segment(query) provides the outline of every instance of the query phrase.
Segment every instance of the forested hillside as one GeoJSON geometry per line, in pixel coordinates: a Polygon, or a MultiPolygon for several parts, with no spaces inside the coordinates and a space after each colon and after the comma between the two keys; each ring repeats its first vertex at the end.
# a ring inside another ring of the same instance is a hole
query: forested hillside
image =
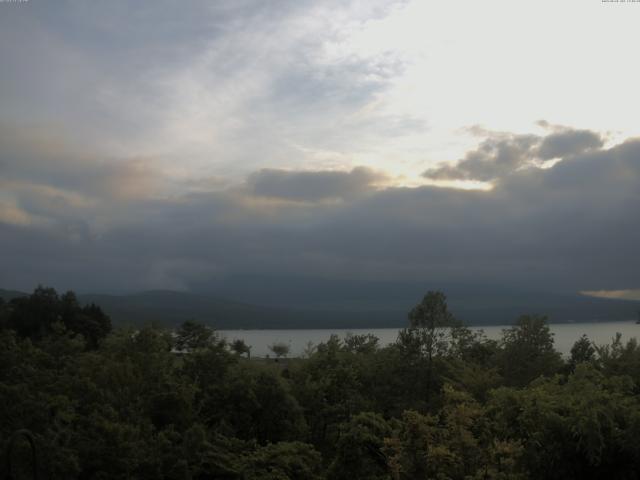
{"type": "MultiPolygon", "coordinates": [[[[327,288],[328,282],[311,281],[307,279],[295,279],[299,284],[285,282],[268,278],[249,279],[243,292],[236,281],[231,281],[226,289],[220,288],[224,295],[203,292],[197,293],[166,290],[159,290],[119,295],[97,294],[80,294],[75,298],[80,305],[98,304],[116,326],[140,326],[150,323],[174,328],[185,320],[195,320],[218,329],[310,329],[403,328],[406,324],[406,312],[426,289],[415,284],[367,283],[353,283],[337,282],[333,288],[327,288]]],[[[625,321],[635,319],[640,309],[640,302],[632,300],[597,298],[576,294],[551,294],[543,292],[525,292],[509,289],[476,285],[462,287],[458,285],[447,290],[449,306],[466,325],[511,325],[522,312],[543,313],[554,323],[625,321]]],[[[18,297],[27,297],[27,293],[0,289],[0,297],[6,301],[18,297]]]]}
{"type": "Polygon", "coordinates": [[[584,337],[577,340],[569,358],[564,359],[553,349],[553,339],[543,317],[524,315],[495,342],[458,324],[441,293],[431,291],[409,312],[407,325],[393,345],[382,348],[374,336],[331,337],[299,359],[252,359],[241,341],[229,345],[207,326],[187,321],[177,332],[151,326],[138,329],[116,329],[98,305],[81,306],[71,292],[60,296],[52,289],[38,288],[31,296],[0,303],[0,430],[3,446],[13,445],[7,466],[15,478],[31,478],[32,459],[27,437],[34,439],[38,472],[42,478],[76,479],[225,479],[264,480],[527,479],[636,479],[640,470],[640,350],[635,340],[598,347],[584,337]]]}

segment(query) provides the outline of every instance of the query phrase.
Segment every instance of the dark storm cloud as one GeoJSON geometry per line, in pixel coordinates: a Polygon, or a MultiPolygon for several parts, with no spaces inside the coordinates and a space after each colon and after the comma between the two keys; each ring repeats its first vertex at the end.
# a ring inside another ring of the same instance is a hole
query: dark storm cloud
{"type": "Polygon", "coordinates": [[[539,137],[532,135],[502,135],[491,137],[482,142],[476,150],[467,153],[463,159],[454,165],[443,165],[429,169],[423,173],[424,177],[436,180],[468,180],[491,181],[510,173],[527,164],[533,160],[532,153],[539,144],[539,137]]]}
{"type": "Polygon", "coordinates": [[[422,174],[426,178],[437,180],[475,180],[487,182],[498,180],[520,169],[535,165],[538,163],[557,158],[562,158],[582,153],[603,146],[603,140],[599,134],[586,130],[576,130],[564,128],[544,136],[530,135],[522,135],[499,133],[492,134],[475,150],[467,153],[463,159],[453,165],[444,164],[430,169],[422,174]]]}
{"type": "Polygon", "coordinates": [[[564,157],[581,153],[585,151],[601,147],[603,144],[603,140],[599,134],[586,130],[574,130],[568,129],[566,130],[557,132],[550,134],[543,138],[538,148],[538,155],[541,159],[545,160],[564,157]]]}
{"type": "Polygon", "coordinates": [[[388,178],[383,174],[365,167],[357,167],[348,172],[336,171],[291,171],[272,169],[263,169],[249,176],[247,183],[251,194],[267,197],[301,201],[317,201],[327,199],[343,199],[374,190],[376,184],[384,182],[388,178]]]}
{"type": "MultiPolygon", "coordinates": [[[[348,172],[305,172],[266,170],[255,172],[242,187],[178,195],[129,197],[125,203],[110,188],[94,186],[100,195],[76,187],[72,180],[38,181],[38,189],[54,189],[59,198],[68,198],[66,208],[46,208],[29,189],[5,182],[0,193],[0,286],[28,288],[39,282],[88,290],[119,290],[153,288],[183,288],[239,273],[366,279],[444,282],[461,281],[569,291],[637,288],[640,283],[638,247],[640,240],[637,210],[640,205],[640,140],[630,140],[610,149],[591,148],[581,153],[572,153],[551,168],[513,169],[489,191],[468,191],[434,187],[373,189],[373,185],[384,178],[362,167],[348,172]],[[95,203],[72,205],[76,194],[82,199],[97,198],[95,203]],[[338,197],[341,202],[325,202],[321,200],[338,197]]],[[[523,164],[536,158],[542,140],[509,137],[506,142],[523,164]]],[[[47,163],[46,152],[41,152],[40,162],[47,163]]],[[[6,163],[4,173],[11,173],[6,163]]]]}

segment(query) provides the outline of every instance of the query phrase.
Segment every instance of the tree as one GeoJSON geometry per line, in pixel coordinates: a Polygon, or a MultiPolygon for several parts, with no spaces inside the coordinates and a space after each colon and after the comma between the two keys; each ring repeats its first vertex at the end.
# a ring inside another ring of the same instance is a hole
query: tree
{"type": "Polygon", "coordinates": [[[635,381],[638,386],[638,390],[640,390],[640,346],[636,338],[629,339],[626,344],[622,342],[622,335],[618,332],[612,340],[611,345],[602,345],[595,347],[598,356],[597,363],[607,375],[628,375],[635,381]]]}
{"type": "Polygon", "coordinates": [[[54,288],[49,288],[39,285],[30,296],[14,298],[10,302],[10,314],[8,324],[10,328],[14,330],[22,337],[28,337],[34,340],[41,339],[51,332],[52,325],[61,319],[60,314],[60,302],[57,293],[54,288]]]}
{"type": "Polygon", "coordinates": [[[263,371],[250,371],[250,383],[252,391],[250,397],[255,399],[258,407],[249,413],[251,418],[251,424],[255,439],[260,443],[276,442],[286,440],[293,440],[307,429],[301,409],[296,399],[290,392],[286,382],[276,369],[270,368],[263,371]]]}
{"type": "Polygon", "coordinates": [[[301,356],[303,358],[307,359],[309,358],[316,352],[317,348],[312,341],[308,341],[306,344],[301,356]]]}
{"type": "Polygon", "coordinates": [[[518,441],[494,442],[487,442],[487,426],[485,421],[483,408],[466,393],[455,389],[449,385],[445,385],[443,389],[444,399],[442,408],[434,415],[423,415],[415,411],[408,410],[403,413],[400,428],[385,440],[384,452],[394,479],[409,480],[426,478],[441,479],[501,479],[524,480],[525,476],[519,472],[518,460],[521,454],[518,441]]]}
{"type": "Polygon", "coordinates": [[[339,438],[337,446],[337,454],[329,468],[329,478],[340,480],[360,479],[365,480],[386,480],[390,478],[385,455],[381,452],[384,445],[384,439],[391,436],[392,431],[389,425],[381,415],[370,412],[363,412],[354,416],[347,422],[341,425],[339,438]]]}
{"type": "Polygon", "coordinates": [[[10,304],[11,308],[8,325],[20,335],[35,340],[40,340],[52,332],[55,324],[62,323],[68,332],[84,336],[88,350],[97,348],[99,341],[108,335],[112,328],[110,317],[104,313],[100,307],[94,304],[81,306],[74,292],[69,291],[59,297],[55,289],[38,286],[30,296],[13,299],[10,304]]]}
{"type": "Polygon", "coordinates": [[[274,343],[268,347],[273,353],[278,358],[282,357],[286,357],[290,352],[290,347],[288,344],[281,342],[276,342],[274,343]]]}
{"type": "Polygon", "coordinates": [[[252,454],[248,456],[243,472],[243,479],[250,480],[322,480],[322,457],[311,445],[299,442],[279,442],[259,448],[252,454]]]}
{"type": "Polygon", "coordinates": [[[448,333],[452,327],[458,324],[453,315],[449,312],[444,293],[436,291],[430,291],[423,297],[422,301],[409,312],[410,330],[418,331],[424,352],[430,361],[435,354],[445,352],[447,345],[446,338],[448,333]]]}
{"type": "Polygon", "coordinates": [[[372,334],[355,334],[348,332],[344,340],[344,349],[349,352],[366,354],[375,352],[379,347],[379,338],[372,334]]]}
{"type": "Polygon", "coordinates": [[[236,339],[229,345],[232,351],[239,355],[247,354],[247,358],[250,359],[251,351],[251,347],[246,344],[244,340],[240,339],[236,339]]]}
{"type": "Polygon", "coordinates": [[[409,312],[410,330],[404,333],[404,340],[413,345],[418,345],[427,362],[426,383],[426,397],[429,399],[433,374],[433,356],[446,352],[447,344],[447,337],[450,333],[450,329],[458,323],[448,309],[444,293],[437,291],[429,291],[423,298],[421,302],[409,312]]]}
{"type": "Polygon", "coordinates": [[[81,308],[74,291],[68,291],[60,297],[60,313],[62,322],[69,331],[82,335],[87,343],[87,348],[92,349],[97,348],[99,341],[108,335],[112,328],[111,321],[108,315],[106,315],[100,307],[92,303],[81,308]]]}
{"type": "Polygon", "coordinates": [[[530,478],[561,479],[573,478],[588,479],[614,478],[619,479],[636,478],[640,462],[640,446],[637,441],[637,433],[640,429],[639,402],[633,393],[633,382],[627,377],[606,376],[587,363],[581,363],[576,366],[575,372],[566,377],[562,375],[539,379],[524,389],[502,388],[494,390],[488,405],[486,421],[494,428],[494,436],[519,441],[524,447],[523,462],[530,474],[530,478]]]}
{"type": "Polygon", "coordinates": [[[571,349],[570,354],[569,365],[572,371],[574,370],[577,364],[585,362],[590,362],[594,360],[596,351],[590,340],[586,335],[582,335],[580,339],[575,342],[571,349]]]}
{"type": "Polygon", "coordinates": [[[334,334],[325,342],[319,344],[314,354],[303,362],[294,364],[291,373],[293,391],[307,414],[307,421],[310,431],[310,440],[323,453],[334,451],[339,434],[339,426],[357,412],[363,410],[365,403],[360,365],[365,356],[346,352],[339,337],[334,334]]]}
{"type": "Polygon", "coordinates": [[[502,347],[503,348],[501,365],[502,373],[508,385],[519,386],[527,385],[530,381],[542,375],[548,376],[557,373],[563,364],[560,354],[554,349],[553,340],[553,334],[550,332],[546,317],[534,315],[522,315],[517,321],[516,325],[508,329],[503,330],[502,347]]]}
{"type": "Polygon", "coordinates": [[[2,297],[0,297],[0,330],[3,329],[8,328],[9,316],[9,312],[8,305],[2,297]]]}
{"type": "Polygon", "coordinates": [[[213,329],[205,325],[188,319],[187,321],[183,322],[176,332],[175,345],[178,350],[189,352],[194,350],[206,348],[214,343],[217,339],[217,338],[213,329]]]}

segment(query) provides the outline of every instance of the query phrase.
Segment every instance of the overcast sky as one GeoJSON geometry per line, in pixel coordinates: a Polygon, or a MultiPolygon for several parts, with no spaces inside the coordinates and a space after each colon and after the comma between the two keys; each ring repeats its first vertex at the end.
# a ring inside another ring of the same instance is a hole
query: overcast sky
{"type": "Polygon", "coordinates": [[[640,3],[604,3],[599,0],[372,1],[101,1],[0,2],[0,287],[30,289],[38,282],[81,291],[129,291],[156,288],[183,289],[240,274],[396,281],[473,282],[570,292],[593,291],[616,297],[640,296],[640,123],[640,69],[635,52],[640,39],[640,3]]]}

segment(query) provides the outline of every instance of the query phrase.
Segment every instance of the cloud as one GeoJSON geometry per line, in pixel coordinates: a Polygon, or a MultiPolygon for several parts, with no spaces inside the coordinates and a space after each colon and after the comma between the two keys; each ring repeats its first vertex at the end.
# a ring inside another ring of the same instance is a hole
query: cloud
{"type": "Polygon", "coordinates": [[[82,195],[97,197],[104,196],[125,199],[151,195],[153,191],[158,189],[162,170],[153,164],[153,160],[142,157],[113,157],[82,143],[64,132],[48,126],[27,124],[19,126],[0,123],[0,173],[4,182],[11,182],[15,185],[43,185],[76,193],[82,195]]]}
{"type": "MultiPolygon", "coordinates": [[[[0,105],[0,286],[30,288],[39,282],[87,290],[182,288],[239,273],[426,282],[465,281],[572,291],[634,289],[640,285],[637,247],[640,233],[637,218],[640,146],[634,139],[606,149],[603,136],[593,131],[542,124],[542,135],[486,132],[477,148],[441,133],[485,118],[492,125],[521,125],[539,111],[573,112],[567,121],[618,129],[615,97],[628,103],[624,90],[593,89],[605,69],[586,83],[561,75],[568,87],[559,98],[557,80],[544,73],[524,85],[518,69],[504,69],[504,35],[489,36],[471,49],[459,33],[485,25],[476,21],[452,31],[432,14],[435,7],[416,2],[403,11],[395,1],[188,2],[105,2],[89,6],[65,0],[52,4],[36,1],[5,9],[0,17],[0,56],[3,66],[0,105]],[[424,177],[439,182],[454,180],[489,182],[493,190],[467,191],[429,186],[414,188],[392,187],[400,171],[409,175],[426,168],[426,158],[448,149],[451,142],[459,162],[428,169],[424,177]],[[528,85],[537,92],[525,101],[496,103],[491,92],[520,100],[528,85]],[[468,83],[469,64],[495,73],[468,83]],[[599,106],[584,102],[586,91],[599,106]]],[[[633,63],[625,62],[615,62],[633,78],[633,63]]],[[[584,56],[584,72],[593,72],[592,57],[584,56]]],[[[540,53],[539,41],[528,44],[531,52],[540,53]]],[[[557,67],[565,67],[565,54],[559,52],[557,67]]],[[[451,20],[460,13],[457,7],[449,10],[451,20]]],[[[531,55],[511,55],[526,63],[531,55]]],[[[556,47],[553,36],[544,45],[556,47]]]]}
{"type": "MultiPolygon", "coordinates": [[[[538,167],[548,160],[573,156],[602,147],[603,139],[598,133],[585,130],[576,130],[568,128],[556,128],[556,131],[544,136],[486,132],[479,132],[488,134],[488,138],[483,141],[476,150],[468,152],[465,157],[453,165],[445,164],[431,168],[423,173],[423,177],[434,180],[473,180],[487,182],[499,180],[521,169],[531,167],[538,167]]],[[[547,122],[542,122],[541,126],[548,126],[547,122]]]]}
{"type": "Polygon", "coordinates": [[[16,225],[29,225],[33,221],[31,216],[23,210],[10,203],[6,202],[0,202],[0,223],[4,223],[16,225]]]}
{"type": "Polygon", "coordinates": [[[330,150],[335,154],[356,149],[380,129],[374,125],[388,118],[397,119],[396,128],[387,130],[387,135],[401,136],[413,126],[403,127],[404,115],[389,115],[376,107],[378,98],[404,69],[404,61],[392,51],[362,52],[348,48],[348,38],[401,2],[382,0],[363,3],[358,1],[294,2],[260,2],[243,0],[229,3],[194,1],[182,6],[171,2],[110,2],[90,8],[67,0],[51,5],[39,1],[6,11],[0,19],[0,56],[6,72],[0,85],[1,121],[61,126],[104,156],[150,158],[161,168],[196,170],[207,176],[216,176],[221,169],[238,180],[250,172],[267,167],[296,168],[313,160],[305,155],[305,149],[330,150]],[[353,114],[365,108],[367,115],[353,114]]]}
{"type": "Polygon", "coordinates": [[[25,125],[19,126],[0,123],[0,203],[1,207],[0,222],[24,226],[28,225],[51,228],[75,242],[82,238],[92,238],[109,226],[131,220],[142,205],[156,197],[170,195],[172,182],[166,174],[153,165],[152,159],[136,158],[115,158],[95,151],[80,142],[73,142],[61,131],[43,126],[25,125]]]}
{"type": "Polygon", "coordinates": [[[609,291],[605,290],[589,291],[584,291],[580,293],[589,296],[600,298],[614,299],[631,300],[640,300],[640,289],[633,290],[613,290],[609,291]]]}
{"type": "MultiPolygon", "coordinates": [[[[490,284],[540,290],[579,291],[636,289],[640,284],[637,248],[640,238],[636,209],[640,199],[640,140],[630,140],[610,148],[593,148],[570,156],[548,168],[514,169],[489,191],[468,191],[430,186],[403,188],[388,186],[385,175],[362,167],[346,171],[299,171],[272,169],[259,170],[248,176],[245,184],[210,190],[201,188],[171,195],[144,195],[122,202],[116,194],[90,196],[88,190],[75,190],[75,182],[58,177],[45,188],[55,189],[44,193],[36,189],[11,187],[19,203],[4,203],[20,211],[5,209],[0,224],[0,285],[28,289],[39,282],[88,290],[137,290],[147,288],[191,288],[239,274],[298,276],[442,284],[454,282],[490,284]],[[80,191],[83,198],[97,198],[97,206],[73,206],[72,192],[80,191]],[[57,194],[66,204],[63,213],[57,208],[46,209],[42,204],[57,194]],[[38,216],[48,221],[30,222],[19,220],[38,216]],[[104,225],[95,227],[98,218],[104,225]]],[[[507,142],[532,156],[543,140],[531,141],[505,136],[507,142]]]]}
{"type": "Polygon", "coordinates": [[[288,200],[313,202],[330,199],[343,199],[374,191],[376,186],[388,181],[388,177],[384,174],[365,167],[357,167],[349,171],[291,171],[272,169],[264,169],[250,175],[247,181],[249,191],[254,195],[288,200]]]}
{"type": "Polygon", "coordinates": [[[565,129],[545,136],[538,147],[537,156],[543,160],[548,160],[556,158],[561,158],[582,153],[586,151],[602,147],[603,143],[602,137],[597,133],[586,130],[580,130],[565,129]]]}

